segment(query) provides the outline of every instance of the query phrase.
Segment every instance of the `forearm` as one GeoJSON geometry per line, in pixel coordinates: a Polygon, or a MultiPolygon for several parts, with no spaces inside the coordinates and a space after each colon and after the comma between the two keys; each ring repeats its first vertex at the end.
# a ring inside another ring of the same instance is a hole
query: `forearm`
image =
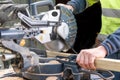
{"type": "Polygon", "coordinates": [[[73,12],[76,14],[83,12],[85,9],[91,6],[95,3],[99,2],[99,0],[70,0],[67,4],[72,6],[73,8],[73,12]]]}
{"type": "Polygon", "coordinates": [[[120,51],[120,27],[116,32],[108,36],[106,40],[101,43],[102,47],[103,45],[107,51],[107,55],[110,55],[115,53],[119,51],[120,51]]]}
{"type": "Polygon", "coordinates": [[[86,1],[84,0],[72,0],[67,3],[67,4],[72,6],[73,7],[73,11],[76,15],[77,14],[81,12],[85,9],[86,1]]]}

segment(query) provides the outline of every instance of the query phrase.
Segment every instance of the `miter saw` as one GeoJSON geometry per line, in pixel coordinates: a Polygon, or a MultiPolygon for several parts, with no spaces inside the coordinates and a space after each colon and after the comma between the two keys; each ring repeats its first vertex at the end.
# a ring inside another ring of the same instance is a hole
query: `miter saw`
{"type": "Polygon", "coordinates": [[[50,7],[51,10],[44,12],[39,13],[33,16],[27,16],[21,13],[18,13],[18,16],[23,23],[27,25],[23,26],[25,27],[25,30],[22,28],[7,29],[3,31],[1,31],[1,38],[4,37],[9,38],[8,36],[9,34],[7,35],[5,34],[10,32],[8,31],[15,33],[9,37],[12,39],[12,37],[16,38],[18,38],[16,39],[21,38],[16,36],[18,36],[17,32],[18,33],[22,35],[20,36],[24,38],[29,38],[33,37],[37,39],[40,43],[44,44],[47,49],[49,50],[60,51],[67,50],[73,46],[76,35],[77,31],[77,27],[75,19],[73,14],[72,11],[71,11],[66,8],[61,6],[56,6],[54,9],[54,7],[50,0],[46,0],[48,1],[40,1],[30,5],[32,5],[33,6],[34,4],[33,10],[38,9],[35,7],[47,6],[51,5],[52,6],[52,10],[50,7]],[[14,32],[15,30],[16,32],[16,33],[14,32]]]}
{"type": "MultiPolygon", "coordinates": [[[[73,45],[75,41],[77,30],[77,25],[73,14],[72,11],[62,6],[54,6],[51,0],[45,0],[37,2],[31,4],[32,9],[34,14],[30,15],[30,13],[29,12],[27,16],[18,11],[18,16],[21,21],[23,25],[20,26],[15,28],[8,28],[0,29],[0,36],[2,47],[11,51],[13,53],[9,56],[2,55],[2,59],[4,60],[8,60],[12,59],[12,61],[11,63],[13,68],[15,72],[20,73],[22,73],[23,77],[34,80],[68,80],[72,75],[73,80],[80,80],[82,76],[80,75],[84,72],[92,73],[89,71],[85,71],[78,67],[75,61],[76,55],[74,55],[66,57],[58,56],[50,58],[49,59],[46,53],[47,52],[38,49],[23,47],[19,45],[19,44],[15,42],[17,40],[33,38],[36,39],[45,46],[46,49],[51,51],[55,51],[59,52],[64,51],[64,52],[70,49],[73,45]],[[42,6],[48,6],[49,10],[47,11],[42,12],[38,13],[37,11],[37,7],[41,7],[42,6]],[[47,62],[54,61],[52,60],[57,61],[57,63],[53,64],[47,62]]],[[[112,78],[113,78],[113,76],[109,78],[108,79],[112,78]]],[[[103,77],[101,78],[107,79],[103,77]]],[[[111,72],[110,75],[112,75],[111,72]]]]}
{"type": "MultiPolygon", "coordinates": [[[[36,14],[32,14],[32,16],[28,11],[28,15],[25,15],[20,12],[18,12],[18,16],[23,24],[23,25],[20,26],[15,28],[8,28],[0,29],[0,36],[2,47],[3,47],[12,51],[13,57],[6,57],[6,58],[8,58],[3,60],[8,60],[14,58],[16,58],[17,59],[12,61],[12,65],[15,71],[18,72],[25,72],[29,70],[33,69],[33,65],[35,68],[36,64],[39,69],[39,56],[33,52],[35,51],[33,50],[32,54],[28,47],[26,48],[22,47],[16,43],[14,42],[17,40],[33,38],[38,40],[38,41],[44,45],[47,50],[58,51],[66,51],[71,48],[74,43],[75,37],[76,37],[77,29],[76,22],[72,12],[66,8],[61,6],[54,6],[52,1],[50,0],[44,0],[42,1],[36,2],[31,4],[32,9],[37,12],[37,7],[47,6],[50,9],[47,11],[41,12],[36,14]]],[[[5,55],[4,54],[4,59],[5,57],[5,55]]],[[[35,71],[34,73],[36,73],[35,71]]],[[[39,71],[38,73],[40,73],[39,71]]]]}

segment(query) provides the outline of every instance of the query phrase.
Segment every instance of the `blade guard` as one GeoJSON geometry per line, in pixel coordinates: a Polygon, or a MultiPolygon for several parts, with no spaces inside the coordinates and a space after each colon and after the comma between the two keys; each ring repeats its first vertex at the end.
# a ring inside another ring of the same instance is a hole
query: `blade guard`
{"type": "Polygon", "coordinates": [[[66,51],[71,48],[72,48],[73,44],[74,44],[77,32],[77,26],[75,18],[72,12],[73,11],[71,11],[66,8],[62,6],[58,6],[56,7],[59,11],[60,9],[60,20],[59,21],[61,25],[57,26],[57,34],[59,35],[59,39],[57,39],[48,43],[45,43],[45,47],[49,50],[60,51],[66,51]]]}

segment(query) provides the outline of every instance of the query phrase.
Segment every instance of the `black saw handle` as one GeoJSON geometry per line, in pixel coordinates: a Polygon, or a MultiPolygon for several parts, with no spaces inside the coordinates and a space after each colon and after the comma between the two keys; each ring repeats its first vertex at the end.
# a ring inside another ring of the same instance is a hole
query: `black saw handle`
{"type": "Polygon", "coordinates": [[[30,6],[32,10],[32,15],[35,16],[33,15],[38,15],[38,7],[47,6],[48,6],[49,10],[55,9],[54,8],[54,4],[52,0],[43,0],[41,1],[35,2],[30,4],[30,6]]]}

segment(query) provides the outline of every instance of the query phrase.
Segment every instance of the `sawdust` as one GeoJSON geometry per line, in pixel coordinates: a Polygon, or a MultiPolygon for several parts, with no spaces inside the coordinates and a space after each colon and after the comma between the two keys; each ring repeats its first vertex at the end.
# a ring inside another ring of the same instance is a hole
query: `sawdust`
{"type": "Polygon", "coordinates": [[[23,78],[17,77],[4,77],[6,78],[1,78],[0,80],[25,80],[23,78]]]}
{"type": "Polygon", "coordinates": [[[59,79],[55,76],[51,76],[51,77],[46,78],[46,80],[55,80],[59,79]]]}
{"type": "MultiPolygon", "coordinates": [[[[16,73],[12,70],[14,69],[7,69],[3,70],[0,70],[0,77],[4,76],[5,74],[16,73]]],[[[25,80],[23,78],[19,77],[13,77],[9,76],[8,78],[8,76],[6,77],[0,78],[0,80],[25,80]]]]}
{"type": "Polygon", "coordinates": [[[0,76],[1,76],[8,73],[14,73],[13,69],[6,69],[4,70],[0,70],[0,76]]]}
{"type": "Polygon", "coordinates": [[[56,64],[60,64],[60,62],[55,60],[52,60],[47,63],[56,64]]]}

